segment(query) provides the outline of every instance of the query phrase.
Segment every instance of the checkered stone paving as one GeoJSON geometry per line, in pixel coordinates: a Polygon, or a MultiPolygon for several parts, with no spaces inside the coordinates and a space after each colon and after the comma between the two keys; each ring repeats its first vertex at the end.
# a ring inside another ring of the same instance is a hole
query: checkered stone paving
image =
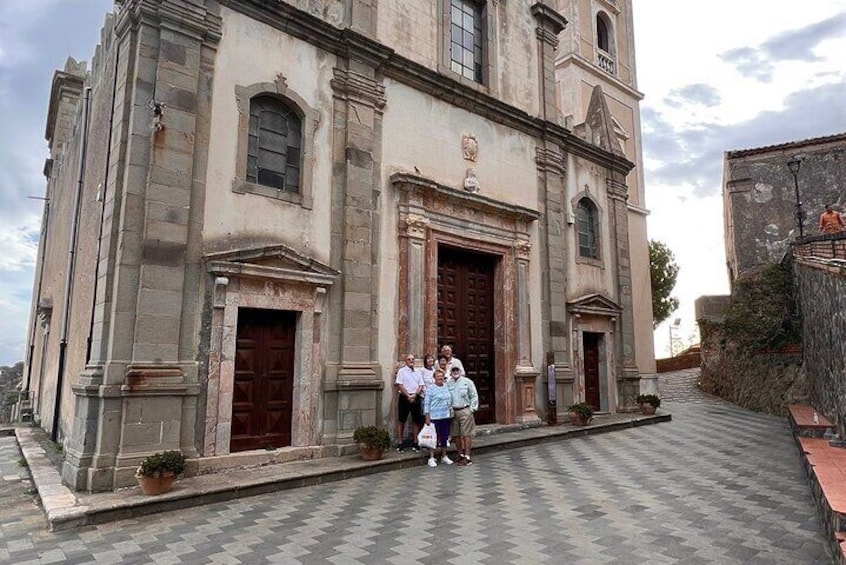
{"type": "MultiPolygon", "coordinates": [[[[0,561],[18,563],[194,563],[471,564],[475,563],[662,564],[799,564],[832,563],[786,421],[749,412],[725,403],[686,403],[661,406],[673,414],[673,422],[481,455],[471,467],[419,467],[58,533],[48,533],[29,495],[21,487],[3,488],[1,504],[8,509],[2,516],[0,561]]],[[[17,459],[13,437],[0,439],[0,456],[17,459]]]]}

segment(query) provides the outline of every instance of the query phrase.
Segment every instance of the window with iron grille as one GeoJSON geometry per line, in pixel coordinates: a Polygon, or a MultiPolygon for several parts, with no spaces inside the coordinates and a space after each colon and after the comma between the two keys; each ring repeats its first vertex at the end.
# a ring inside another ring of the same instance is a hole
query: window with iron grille
{"type": "Polygon", "coordinates": [[[258,96],[251,99],[250,108],[246,181],[272,187],[282,191],[298,193],[300,189],[301,143],[302,122],[297,113],[280,99],[270,96],[258,96]]]}
{"type": "Polygon", "coordinates": [[[484,4],[473,0],[450,0],[450,14],[449,47],[450,69],[464,77],[479,83],[483,83],[484,27],[484,4]]]}
{"type": "Polygon", "coordinates": [[[583,198],[579,201],[577,213],[579,256],[594,259],[598,259],[597,225],[598,215],[596,206],[589,198],[583,198]]]}

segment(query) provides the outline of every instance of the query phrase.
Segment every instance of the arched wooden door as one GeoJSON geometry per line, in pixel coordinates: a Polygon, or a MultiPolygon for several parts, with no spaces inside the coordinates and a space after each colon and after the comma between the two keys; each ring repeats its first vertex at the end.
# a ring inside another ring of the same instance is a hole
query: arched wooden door
{"type": "Polygon", "coordinates": [[[454,354],[464,364],[466,375],[475,383],[480,399],[480,407],[476,415],[476,422],[482,424],[495,422],[495,364],[494,335],[494,276],[496,261],[494,256],[441,246],[438,249],[438,344],[452,344],[454,354]]]}

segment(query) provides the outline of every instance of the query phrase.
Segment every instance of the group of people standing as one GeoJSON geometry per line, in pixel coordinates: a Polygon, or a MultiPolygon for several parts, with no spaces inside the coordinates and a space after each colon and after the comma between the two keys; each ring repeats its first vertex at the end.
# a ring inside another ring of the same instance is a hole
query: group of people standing
{"type": "MultiPolygon", "coordinates": [[[[406,354],[404,365],[397,372],[395,383],[398,392],[397,451],[403,453],[408,446],[404,439],[406,421],[411,416],[413,433],[410,448],[414,451],[421,451],[416,440],[424,424],[434,424],[437,436],[437,449],[441,463],[449,465],[454,464],[461,466],[472,465],[471,455],[472,439],[475,434],[474,413],[479,409],[479,397],[473,381],[466,376],[463,365],[459,359],[453,356],[451,346],[444,344],[437,362],[432,354],[425,355],[422,368],[415,367],[415,355],[406,354]],[[446,453],[450,437],[455,441],[458,454],[457,460],[453,461],[446,453]]],[[[428,465],[435,468],[438,464],[434,449],[429,449],[428,465]]]]}

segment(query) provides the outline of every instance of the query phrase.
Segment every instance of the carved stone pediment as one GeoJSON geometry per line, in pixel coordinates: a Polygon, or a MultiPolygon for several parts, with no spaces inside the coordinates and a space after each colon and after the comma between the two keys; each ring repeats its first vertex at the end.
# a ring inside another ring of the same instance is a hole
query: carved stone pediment
{"type": "Polygon", "coordinates": [[[615,318],[622,312],[622,308],[615,302],[602,294],[594,293],[585,295],[567,303],[568,311],[573,314],[592,315],[604,316],[608,317],[615,318]]]}
{"type": "Polygon", "coordinates": [[[307,283],[323,286],[331,284],[340,272],[317,260],[301,253],[282,243],[273,245],[205,254],[208,272],[220,276],[232,276],[307,283]]]}

